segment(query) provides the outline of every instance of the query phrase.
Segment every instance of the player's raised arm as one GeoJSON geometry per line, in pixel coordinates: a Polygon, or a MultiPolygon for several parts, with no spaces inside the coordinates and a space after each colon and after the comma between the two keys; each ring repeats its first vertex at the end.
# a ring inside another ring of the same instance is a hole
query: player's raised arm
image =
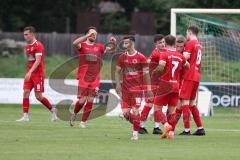
{"type": "Polygon", "coordinates": [[[106,48],[104,52],[104,53],[113,54],[116,48],[116,45],[117,41],[115,37],[111,37],[108,42],[106,46],[106,48]]]}
{"type": "Polygon", "coordinates": [[[183,52],[183,54],[187,60],[190,58],[190,53],[186,52],[183,52]]]}
{"type": "Polygon", "coordinates": [[[90,29],[85,33],[86,34],[82,36],[73,41],[73,45],[78,49],[82,48],[81,47],[81,43],[87,40],[88,37],[92,36],[96,36],[97,34],[96,30],[94,29],[90,29]]]}
{"type": "Polygon", "coordinates": [[[161,74],[163,72],[166,65],[166,62],[162,60],[161,61],[160,59],[159,64],[153,71],[151,76],[153,76],[161,74]]]}

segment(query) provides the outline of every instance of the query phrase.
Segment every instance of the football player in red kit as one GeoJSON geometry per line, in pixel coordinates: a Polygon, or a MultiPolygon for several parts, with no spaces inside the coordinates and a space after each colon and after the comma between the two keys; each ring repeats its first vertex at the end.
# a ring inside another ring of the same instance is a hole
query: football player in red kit
{"type": "Polygon", "coordinates": [[[121,96],[122,100],[121,102],[121,106],[124,118],[133,124],[132,140],[138,140],[138,132],[140,128],[140,115],[139,111],[140,103],[140,99],[142,98],[143,90],[147,91],[146,92],[146,97],[151,97],[151,90],[150,79],[147,60],[145,56],[136,50],[134,46],[135,39],[134,36],[127,36],[123,38],[123,47],[127,50],[119,56],[117,62],[116,70],[115,74],[116,82],[116,89],[117,93],[121,96]],[[123,80],[121,84],[120,82],[121,76],[123,80]]]}
{"type": "Polygon", "coordinates": [[[79,126],[80,128],[84,128],[86,127],[86,123],[92,109],[94,97],[97,96],[100,83],[100,73],[102,58],[101,58],[103,53],[107,52],[112,53],[114,49],[114,47],[116,43],[116,39],[112,36],[109,41],[112,45],[112,47],[106,47],[105,45],[98,43],[96,43],[97,33],[97,29],[94,27],[88,27],[84,35],[76,39],[73,43],[73,44],[78,50],[79,61],[78,74],[78,100],[75,105],[74,111],[71,117],[70,122],[70,126],[73,126],[76,120],[78,112],[84,107],[83,112],[82,119],[79,126]]]}
{"type": "MultiPolygon", "coordinates": [[[[165,50],[165,43],[164,36],[160,34],[154,36],[154,40],[155,46],[154,50],[151,52],[149,66],[149,70],[150,76],[152,72],[158,65],[161,53],[163,53],[165,50]]],[[[145,124],[147,120],[149,113],[153,106],[153,98],[145,98],[146,104],[143,109],[141,113],[141,118],[139,134],[148,134],[148,132],[146,128],[145,129],[145,124]]],[[[162,134],[162,132],[160,128],[159,127],[160,121],[159,116],[160,118],[159,110],[155,111],[154,112],[154,119],[153,134],[162,134]]],[[[151,79],[151,85],[158,85],[160,81],[158,76],[156,77],[152,76],[151,79]]]]}
{"type": "Polygon", "coordinates": [[[155,110],[159,110],[161,113],[160,119],[165,128],[164,132],[161,136],[161,138],[166,138],[167,136],[171,139],[175,138],[174,137],[174,129],[176,124],[175,117],[175,109],[179,101],[179,92],[180,78],[181,70],[185,67],[189,67],[189,63],[187,62],[185,57],[180,53],[176,51],[175,45],[176,39],[173,35],[169,35],[165,37],[166,49],[166,51],[161,54],[158,67],[153,71],[153,74],[157,74],[161,73],[161,80],[162,80],[166,81],[172,85],[172,90],[171,92],[164,95],[160,95],[155,97],[154,100],[154,104],[155,110]],[[163,106],[168,106],[168,112],[167,117],[163,114],[162,110],[163,106]]]}
{"type": "Polygon", "coordinates": [[[30,107],[29,100],[29,96],[32,89],[34,89],[36,99],[49,109],[48,110],[52,113],[51,120],[52,121],[57,121],[56,110],[51,104],[45,96],[44,98],[42,94],[44,91],[44,79],[45,75],[44,70],[44,47],[40,41],[36,40],[35,35],[35,28],[31,26],[29,26],[24,28],[24,38],[27,43],[25,50],[28,58],[28,65],[27,70],[25,75],[23,89],[24,89],[23,98],[22,109],[23,107],[23,117],[16,121],[25,121],[23,122],[29,121],[29,105],[30,107]]]}
{"type": "MultiPolygon", "coordinates": [[[[182,35],[178,35],[176,38],[176,51],[182,54],[183,54],[184,46],[186,42],[186,38],[182,35]]],[[[182,112],[181,105],[181,101],[179,98],[179,101],[175,111],[176,115],[176,121],[179,122],[177,121],[181,118],[182,112]]],[[[182,69],[180,76],[180,85],[179,87],[181,88],[182,81],[182,77],[183,71],[182,69]]]]}
{"type": "Polygon", "coordinates": [[[193,118],[198,128],[195,133],[192,134],[201,136],[206,134],[202,124],[198,108],[197,109],[196,98],[197,94],[200,80],[201,72],[201,63],[203,51],[203,49],[197,38],[198,32],[199,32],[198,28],[194,26],[190,26],[187,30],[187,38],[188,40],[185,45],[183,54],[186,58],[190,64],[190,69],[188,70],[184,70],[182,79],[183,77],[182,85],[180,91],[180,95],[183,115],[184,127],[185,128],[181,135],[190,135],[190,112],[192,112],[193,118]]]}

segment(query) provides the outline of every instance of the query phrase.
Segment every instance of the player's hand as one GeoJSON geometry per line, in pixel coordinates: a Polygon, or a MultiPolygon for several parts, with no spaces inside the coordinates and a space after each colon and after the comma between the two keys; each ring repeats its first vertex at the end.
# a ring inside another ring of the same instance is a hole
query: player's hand
{"type": "Polygon", "coordinates": [[[154,95],[152,91],[151,90],[147,90],[146,97],[150,99],[154,97],[154,95]]]}
{"type": "Polygon", "coordinates": [[[25,76],[25,80],[28,81],[29,81],[32,73],[31,72],[27,72],[25,76]]]}
{"type": "Polygon", "coordinates": [[[87,35],[87,37],[89,37],[94,34],[95,35],[97,35],[97,33],[94,29],[90,29],[87,35]]]}
{"type": "Polygon", "coordinates": [[[159,75],[160,73],[159,67],[157,67],[151,72],[153,73],[149,76],[153,77],[159,75]]]}
{"type": "Polygon", "coordinates": [[[116,38],[112,36],[109,40],[109,42],[107,43],[116,44],[117,42],[116,38]]]}

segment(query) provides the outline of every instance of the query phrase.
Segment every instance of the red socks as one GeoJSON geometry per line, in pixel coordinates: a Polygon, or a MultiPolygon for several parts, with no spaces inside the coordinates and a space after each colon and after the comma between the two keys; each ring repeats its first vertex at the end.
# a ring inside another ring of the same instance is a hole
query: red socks
{"type": "Polygon", "coordinates": [[[44,96],[43,98],[40,102],[45,106],[51,111],[52,107],[52,106],[48,100],[48,98],[47,100],[44,96]]]}
{"type": "MultiPolygon", "coordinates": [[[[28,113],[29,111],[29,98],[23,98],[23,102],[22,107],[23,105],[23,111],[24,113],[28,113]]],[[[51,103],[47,100],[49,99],[46,99],[44,96],[43,98],[40,102],[45,106],[51,111],[52,107],[51,103]]]]}
{"type": "Polygon", "coordinates": [[[190,110],[189,105],[183,105],[182,107],[183,117],[183,121],[185,129],[189,129],[190,127],[190,110]]]}
{"type": "Polygon", "coordinates": [[[158,110],[154,111],[154,122],[160,123],[161,121],[160,117],[162,112],[161,110],[158,110]]]}
{"type": "Polygon", "coordinates": [[[78,100],[75,105],[74,112],[76,114],[81,110],[84,104],[81,104],[78,100]]]}
{"type": "Polygon", "coordinates": [[[182,109],[180,109],[176,108],[175,113],[175,119],[177,123],[181,117],[182,113],[182,109]]]}
{"type": "Polygon", "coordinates": [[[190,107],[193,117],[194,120],[198,128],[202,128],[203,127],[202,124],[200,116],[199,111],[196,105],[194,105],[190,107]]]}
{"type": "Polygon", "coordinates": [[[29,111],[29,98],[23,98],[23,102],[22,107],[24,113],[28,113],[29,111]]]}
{"type": "Polygon", "coordinates": [[[173,127],[172,131],[176,130],[175,129],[175,127],[178,121],[177,121],[176,117],[176,113],[172,113],[171,115],[170,112],[167,116],[169,124],[173,127]]]}
{"type": "Polygon", "coordinates": [[[129,112],[129,113],[124,114],[125,119],[131,123],[133,124],[133,130],[135,131],[139,131],[140,127],[140,118],[141,120],[140,114],[135,115],[129,112]]]}
{"type": "Polygon", "coordinates": [[[167,118],[162,111],[163,110],[158,110],[159,112],[158,111],[159,117],[160,122],[164,125],[167,121],[167,118]]]}
{"type": "Polygon", "coordinates": [[[140,127],[140,114],[135,115],[133,114],[130,116],[132,116],[133,124],[133,130],[135,131],[139,131],[140,127]]]}
{"type": "Polygon", "coordinates": [[[141,113],[141,121],[145,122],[146,121],[148,116],[151,109],[152,108],[148,106],[144,106],[144,107],[141,113]]]}
{"type": "Polygon", "coordinates": [[[91,112],[93,106],[93,102],[87,102],[84,108],[84,113],[83,111],[82,120],[84,122],[86,122],[91,112]]]}

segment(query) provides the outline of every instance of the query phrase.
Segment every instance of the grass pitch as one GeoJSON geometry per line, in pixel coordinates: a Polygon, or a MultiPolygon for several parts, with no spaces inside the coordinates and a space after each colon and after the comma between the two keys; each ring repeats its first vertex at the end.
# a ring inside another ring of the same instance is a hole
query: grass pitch
{"type": "MultiPolygon", "coordinates": [[[[21,105],[6,105],[0,104],[0,160],[80,160],[145,160],[168,160],[172,159],[183,160],[233,160],[240,160],[240,109],[220,108],[215,108],[215,113],[214,117],[203,118],[203,122],[206,130],[206,136],[202,137],[191,136],[185,137],[176,135],[174,140],[162,139],[158,136],[152,134],[140,136],[138,141],[130,141],[131,128],[130,124],[116,117],[102,117],[89,121],[86,129],[81,129],[76,126],[72,128],[69,127],[67,122],[61,121],[54,123],[50,123],[50,113],[42,106],[36,105],[32,105],[30,111],[30,122],[26,123],[15,122],[15,120],[21,117],[21,105]]],[[[181,120],[176,129],[176,134],[180,133],[183,129],[181,120]]],[[[147,128],[151,133],[152,120],[150,119],[147,124],[147,128]]],[[[192,133],[195,129],[195,125],[192,122],[192,133]]]]}

